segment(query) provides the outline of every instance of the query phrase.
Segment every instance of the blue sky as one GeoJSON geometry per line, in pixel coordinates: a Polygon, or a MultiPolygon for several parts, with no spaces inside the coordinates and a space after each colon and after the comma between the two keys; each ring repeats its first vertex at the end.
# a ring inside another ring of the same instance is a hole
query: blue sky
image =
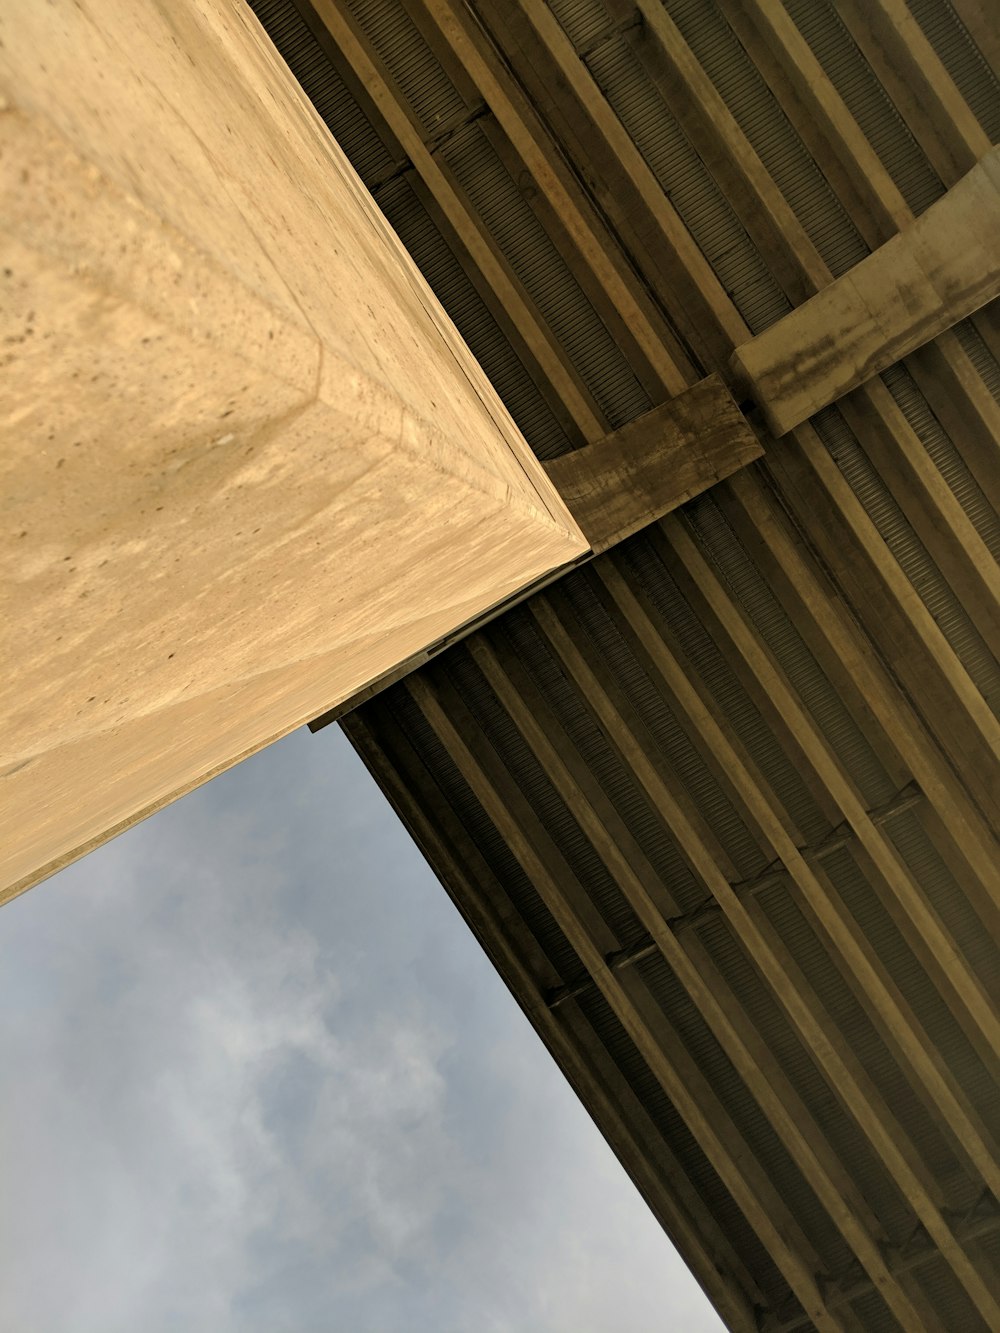
{"type": "Polygon", "coordinates": [[[312,736],[301,730],[149,820],[9,905],[0,914],[0,1155],[0,1333],[606,1333],[716,1333],[722,1326],[338,729],[312,736]]]}

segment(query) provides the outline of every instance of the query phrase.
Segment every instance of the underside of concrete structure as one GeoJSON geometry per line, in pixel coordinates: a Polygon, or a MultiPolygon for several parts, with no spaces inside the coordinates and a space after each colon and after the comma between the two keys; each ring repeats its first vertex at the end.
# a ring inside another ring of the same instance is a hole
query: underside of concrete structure
{"type": "Polygon", "coordinates": [[[1000,393],[997,235],[991,147],[1000,137],[1000,25],[980,0],[473,0],[254,1],[256,10],[554,478],[581,475],[573,459],[715,373],[754,422],[765,456],[554,584],[344,718],[346,729],[633,1178],[732,1329],[988,1330],[1000,1327],[998,852],[1000,707],[1000,393]]]}

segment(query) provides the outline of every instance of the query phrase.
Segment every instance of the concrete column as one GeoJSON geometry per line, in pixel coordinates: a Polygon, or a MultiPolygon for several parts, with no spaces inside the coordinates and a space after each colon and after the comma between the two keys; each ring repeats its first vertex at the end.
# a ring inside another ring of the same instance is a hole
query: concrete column
{"type": "Polygon", "coordinates": [[[586,542],[451,324],[242,0],[61,0],[53,5],[15,5],[0,16],[0,439],[3,607],[0,797],[6,894],[20,890],[154,809],[350,695],[446,633],[586,551],[586,542]]]}

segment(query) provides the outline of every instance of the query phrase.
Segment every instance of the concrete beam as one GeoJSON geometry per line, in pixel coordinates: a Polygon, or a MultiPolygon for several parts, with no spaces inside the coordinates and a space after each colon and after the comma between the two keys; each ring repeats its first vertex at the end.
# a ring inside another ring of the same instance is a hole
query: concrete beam
{"type": "Polygon", "coordinates": [[[545,470],[578,522],[594,553],[600,554],[762,455],[763,449],[719,376],[713,375],[598,441],[546,463],[545,470]]]}
{"type": "MultiPolygon", "coordinates": [[[[593,558],[659,519],[688,500],[763,455],[763,448],[719,376],[713,375],[593,443],[543,464],[591,547],[577,563],[593,558]]],[[[358,708],[383,689],[399,681],[515,605],[536,596],[571,569],[566,567],[431,645],[347,700],[341,701],[308,723],[314,733],[358,708]]]]}
{"type": "Polygon", "coordinates": [[[750,396],[760,405],[772,434],[783,434],[1000,296],[1000,148],[994,148],[921,217],[823,290],[733,353],[730,364],[750,396]]]}

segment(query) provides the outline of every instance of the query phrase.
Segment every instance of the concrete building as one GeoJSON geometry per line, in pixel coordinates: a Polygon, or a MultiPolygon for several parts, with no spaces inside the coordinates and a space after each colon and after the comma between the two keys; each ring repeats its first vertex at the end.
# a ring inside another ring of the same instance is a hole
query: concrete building
{"type": "Polygon", "coordinates": [[[84,8],[5,21],[3,133],[13,241],[33,285],[10,355],[28,358],[28,310],[44,309],[58,354],[36,353],[10,426],[19,504],[46,523],[55,493],[61,541],[87,553],[85,587],[74,549],[15,534],[12,708],[24,721],[8,763],[23,886],[112,829],[303,720],[341,722],[521,1005],[729,1326],[735,1330],[1000,1329],[1000,767],[1000,324],[993,300],[1000,291],[1000,25],[979,0],[252,0],[294,83],[238,0],[170,5],[118,0],[91,23],[84,8]],[[265,466],[244,465],[219,421],[237,390],[251,397],[239,429],[273,449],[265,466]],[[134,420],[162,421],[134,488],[116,491],[134,420]],[[144,337],[165,339],[152,364],[197,389],[179,402],[135,358],[144,337]],[[111,396],[73,357],[96,329],[111,396]],[[75,463],[78,403],[109,417],[75,463]],[[158,578],[178,540],[191,541],[191,582],[158,578]],[[373,492],[348,464],[371,446],[387,473],[373,492]],[[166,520],[123,518],[164,490],[166,520]],[[345,165],[345,156],[406,249],[405,257],[345,165]],[[152,485],[180,449],[179,481],[152,485]],[[52,422],[37,405],[52,399],[70,414],[52,422]],[[95,653],[113,625],[116,658],[95,653]]]}

